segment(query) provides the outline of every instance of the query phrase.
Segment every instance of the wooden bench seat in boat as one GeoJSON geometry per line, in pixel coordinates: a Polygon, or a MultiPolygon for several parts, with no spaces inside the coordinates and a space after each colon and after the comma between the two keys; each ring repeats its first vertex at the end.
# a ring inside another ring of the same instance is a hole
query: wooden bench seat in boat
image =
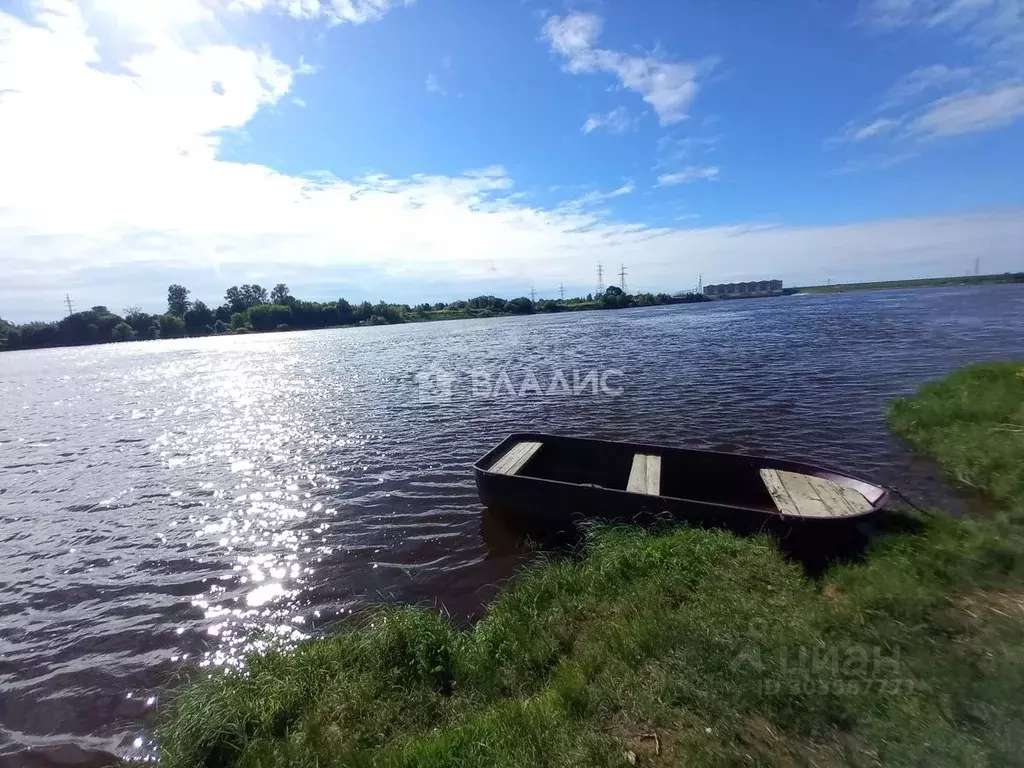
{"type": "Polygon", "coordinates": [[[657,455],[638,453],[634,455],[627,487],[627,492],[640,493],[650,495],[660,495],[661,477],[661,457],[657,455]]]}
{"type": "Polygon", "coordinates": [[[514,475],[518,473],[542,446],[542,442],[525,441],[516,443],[489,468],[491,472],[508,475],[514,475]]]}
{"type": "Polygon", "coordinates": [[[872,509],[871,503],[858,491],[823,478],[771,468],[760,468],[760,474],[779,511],[786,514],[809,518],[843,518],[862,514],[872,509]]]}

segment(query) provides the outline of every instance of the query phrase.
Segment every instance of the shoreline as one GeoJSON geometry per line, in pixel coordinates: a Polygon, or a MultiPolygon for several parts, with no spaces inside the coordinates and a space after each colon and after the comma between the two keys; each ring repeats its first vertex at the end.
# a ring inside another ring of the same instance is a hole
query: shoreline
{"type": "Polygon", "coordinates": [[[480,297],[466,301],[454,302],[443,309],[393,304],[364,302],[355,309],[342,299],[337,302],[303,302],[288,296],[285,304],[260,304],[230,315],[231,325],[219,318],[203,303],[203,311],[211,322],[190,330],[188,323],[190,313],[154,315],[138,311],[138,323],[130,314],[125,318],[111,313],[103,306],[71,315],[60,321],[48,323],[11,324],[0,318],[0,352],[90,346],[165,339],[276,333],[293,331],[355,328],[455,320],[482,319],[595,311],[611,311],[646,307],[709,303],[713,300],[698,294],[671,296],[664,294],[625,294],[619,291],[594,300],[572,299],[563,301],[519,299],[509,301],[495,297],[480,297]],[[50,336],[46,341],[25,343],[24,333],[50,336]],[[62,332],[80,336],[78,341],[54,341],[62,332]],[[311,321],[292,324],[278,320],[291,320],[296,316],[312,315],[311,321]],[[488,306],[477,307],[472,304],[485,300],[488,306]],[[336,323],[342,313],[349,321],[336,323]]]}
{"type": "Polygon", "coordinates": [[[1024,283],[1024,272],[986,275],[957,276],[889,281],[877,281],[853,283],[839,283],[828,285],[806,286],[793,290],[793,294],[839,293],[849,291],[884,290],[915,288],[946,287],[1024,283]]]}
{"type": "Polygon", "coordinates": [[[250,659],[246,673],[213,673],[174,692],[160,712],[157,734],[164,766],[361,764],[370,765],[650,765],[748,761],[875,765],[1011,763],[1020,751],[1019,691],[1024,685],[1024,370],[1019,362],[971,366],[890,405],[889,421],[896,434],[933,458],[956,483],[986,496],[994,513],[986,520],[894,513],[860,561],[838,562],[816,577],[783,556],[773,540],[681,526],[659,534],[621,527],[590,532],[584,551],[545,558],[521,571],[472,630],[458,630],[435,611],[422,608],[371,610],[336,634],[250,659]]]}

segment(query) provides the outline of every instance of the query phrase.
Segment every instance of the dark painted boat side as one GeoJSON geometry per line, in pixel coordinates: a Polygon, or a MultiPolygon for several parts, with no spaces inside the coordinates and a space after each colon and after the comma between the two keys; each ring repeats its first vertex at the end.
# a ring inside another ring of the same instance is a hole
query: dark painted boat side
{"type": "Polygon", "coordinates": [[[889,502],[886,488],[831,468],[787,460],[680,448],[642,443],[628,443],[530,433],[510,434],[473,465],[480,500],[485,506],[538,525],[565,526],[586,519],[647,522],[667,518],[743,531],[837,530],[880,511],[889,502]],[[859,515],[841,518],[808,518],[779,514],[759,474],[764,467],[816,476],[861,492],[871,505],[871,509],[859,515]],[[662,496],[626,492],[629,466],[635,452],[662,456],[662,496]],[[544,445],[517,475],[504,475],[488,470],[516,441],[538,441],[544,445]]]}

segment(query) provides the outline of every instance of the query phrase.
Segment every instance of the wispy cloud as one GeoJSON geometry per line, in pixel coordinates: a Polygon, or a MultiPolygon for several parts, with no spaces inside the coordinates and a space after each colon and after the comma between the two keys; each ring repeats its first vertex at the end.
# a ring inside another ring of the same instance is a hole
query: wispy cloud
{"type": "Polygon", "coordinates": [[[1024,42],[1024,17],[1021,13],[1019,0],[871,0],[866,6],[866,17],[869,22],[882,29],[890,29],[914,26],[927,29],[949,29],[955,32],[961,41],[967,44],[990,49],[1004,53],[1012,49],[1020,50],[1024,42]]]}
{"type": "MultiPolygon", "coordinates": [[[[895,243],[901,259],[928,264],[935,273],[947,273],[972,260],[981,242],[992,271],[1016,269],[1024,234],[1022,210],[814,227],[762,226],[652,226],[612,214],[608,203],[636,193],[631,181],[609,191],[588,191],[571,206],[540,206],[516,195],[513,177],[501,165],[450,174],[336,176],[329,173],[296,176],[256,163],[224,160],[218,136],[245,128],[254,117],[290,97],[299,67],[277,59],[266,48],[250,49],[225,41],[189,49],[178,35],[165,35],[148,46],[130,46],[119,67],[97,68],[100,46],[76,5],[47,0],[51,12],[25,20],[0,11],[0,38],[6,43],[0,67],[0,116],[6,141],[0,142],[0,249],[5,279],[0,284],[0,300],[5,318],[23,320],[57,316],[64,291],[73,286],[79,303],[124,306],[147,296],[146,309],[159,309],[163,285],[182,281],[205,301],[216,301],[232,282],[281,281],[321,286],[319,298],[337,298],[339,284],[356,276],[369,298],[395,295],[388,286],[418,284],[442,273],[447,294],[477,290],[493,281],[492,264],[510,281],[528,275],[552,285],[592,271],[593,262],[628,263],[636,283],[669,290],[680,287],[679,254],[685,252],[691,273],[751,274],[766,262],[786,280],[816,282],[853,263],[861,275],[892,274],[895,243]]],[[[677,172],[696,179],[715,177],[696,163],[677,172]]]]}
{"type": "Polygon", "coordinates": [[[878,158],[898,158],[898,162],[920,153],[925,142],[1002,128],[1024,118],[1024,18],[1019,0],[870,0],[865,6],[865,18],[873,27],[890,33],[904,29],[955,46],[957,58],[963,60],[963,49],[975,52],[970,66],[952,66],[942,63],[916,68],[896,81],[882,97],[873,117],[848,123],[828,144],[871,144],[871,156],[851,160],[840,170],[890,167],[897,162],[878,162],[878,158]]]}
{"type": "MultiPolygon", "coordinates": [[[[333,24],[347,23],[360,24],[380,19],[393,7],[413,4],[416,0],[229,0],[227,6],[229,10],[236,12],[251,12],[272,11],[288,15],[299,20],[323,19],[333,24]]],[[[171,2],[181,2],[181,0],[167,0],[171,2]]]]}
{"type": "Polygon", "coordinates": [[[667,186],[671,186],[698,181],[707,181],[716,180],[719,176],[719,168],[712,166],[703,167],[693,166],[688,166],[678,171],[662,174],[657,179],[657,185],[661,187],[667,186]]]}
{"type": "Polygon", "coordinates": [[[970,77],[972,72],[970,68],[964,67],[952,68],[945,65],[938,64],[915,69],[896,82],[886,93],[880,109],[887,109],[901,106],[926,93],[945,88],[951,85],[961,84],[970,77]]]}
{"type": "Polygon", "coordinates": [[[654,170],[670,170],[685,165],[692,165],[701,161],[700,159],[714,152],[720,138],[713,135],[698,135],[676,136],[667,135],[659,138],[657,145],[657,162],[654,170]]]}
{"type": "Polygon", "coordinates": [[[441,86],[439,79],[435,73],[429,73],[425,79],[425,88],[428,93],[433,93],[441,95],[447,95],[447,91],[441,86]]]}
{"type": "Polygon", "coordinates": [[[553,51],[564,57],[566,71],[575,74],[589,74],[604,72],[616,75],[623,86],[638,93],[655,111],[662,125],[670,125],[686,119],[688,107],[698,91],[697,77],[711,66],[711,62],[695,63],[680,63],[667,61],[653,56],[637,57],[611,50],[594,47],[603,25],[601,17],[594,14],[575,12],[563,17],[553,16],[544,24],[543,33],[553,51]]]}
{"type": "Polygon", "coordinates": [[[583,133],[588,134],[600,129],[604,129],[613,134],[624,134],[636,128],[636,121],[624,107],[618,107],[605,114],[591,114],[581,128],[583,133]]]}
{"type": "Polygon", "coordinates": [[[298,97],[294,97],[291,101],[296,106],[303,108],[307,107],[307,102],[303,99],[298,97]]]}
{"type": "Polygon", "coordinates": [[[593,212],[595,208],[599,207],[611,200],[631,194],[635,191],[635,184],[632,180],[624,182],[621,186],[609,191],[589,190],[578,196],[562,202],[556,210],[563,213],[580,213],[584,211],[593,212]]]}
{"type": "Polygon", "coordinates": [[[877,137],[890,132],[900,124],[900,120],[892,118],[883,117],[872,120],[866,123],[851,122],[835,137],[829,141],[836,143],[859,143],[869,139],[877,137]]]}
{"type": "Polygon", "coordinates": [[[966,91],[937,100],[930,105],[925,113],[913,121],[909,128],[912,133],[930,138],[946,137],[1004,127],[1024,117],[1024,84],[1007,84],[986,92],[966,91]]]}
{"type": "Polygon", "coordinates": [[[834,175],[840,175],[870,171],[882,170],[894,167],[910,160],[917,156],[918,152],[914,151],[897,151],[895,152],[876,152],[850,160],[833,172],[834,175]]]}

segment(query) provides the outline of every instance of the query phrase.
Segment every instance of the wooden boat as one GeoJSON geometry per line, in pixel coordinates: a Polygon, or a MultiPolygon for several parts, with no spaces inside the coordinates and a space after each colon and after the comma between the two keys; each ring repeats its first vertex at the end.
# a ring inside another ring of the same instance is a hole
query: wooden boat
{"type": "Polygon", "coordinates": [[[531,524],[562,525],[583,519],[648,520],[666,517],[743,531],[836,528],[842,522],[862,520],[884,508],[890,496],[886,488],[840,471],[804,463],[745,455],[519,432],[508,436],[473,465],[480,500],[486,507],[522,518],[531,524]]]}

